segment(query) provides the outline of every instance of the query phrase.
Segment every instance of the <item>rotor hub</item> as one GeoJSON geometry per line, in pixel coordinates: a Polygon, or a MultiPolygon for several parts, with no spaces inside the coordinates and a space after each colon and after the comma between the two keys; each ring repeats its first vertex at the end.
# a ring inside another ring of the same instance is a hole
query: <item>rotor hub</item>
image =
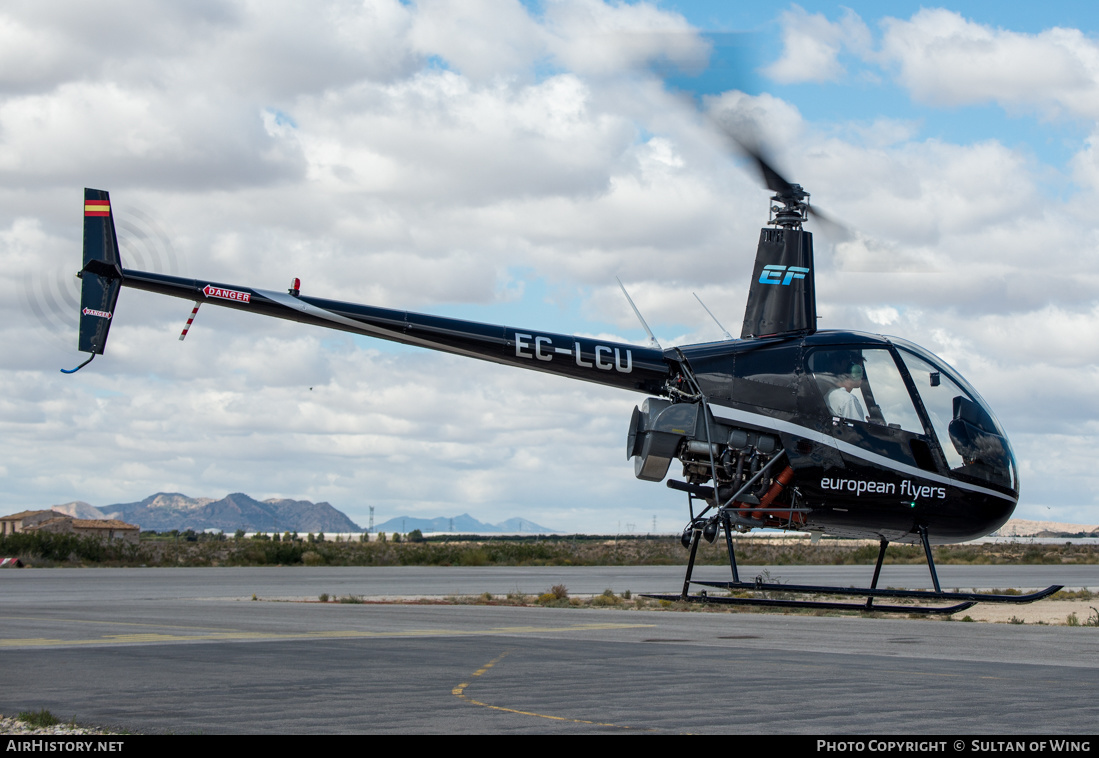
{"type": "Polygon", "coordinates": [[[810,204],[809,200],[810,196],[800,185],[792,184],[771,198],[769,224],[784,228],[799,229],[808,218],[810,204]]]}

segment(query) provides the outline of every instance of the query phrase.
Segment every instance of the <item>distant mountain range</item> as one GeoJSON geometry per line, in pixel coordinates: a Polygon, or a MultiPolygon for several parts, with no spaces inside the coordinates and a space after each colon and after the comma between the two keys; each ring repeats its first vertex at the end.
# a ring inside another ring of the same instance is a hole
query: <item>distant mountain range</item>
{"type": "Polygon", "coordinates": [[[237,530],[274,532],[295,531],[300,533],[319,532],[360,532],[364,530],[327,502],[318,503],[281,499],[258,501],[243,493],[234,493],[220,499],[208,498],[192,498],[179,493],[157,493],[139,502],[109,505],[97,508],[81,501],[51,507],[78,518],[113,518],[137,525],[142,529],[159,531],[219,529],[231,533],[237,530]]]}
{"type": "Polygon", "coordinates": [[[1003,537],[1023,536],[1054,537],[1069,535],[1095,536],[1099,538],[1099,526],[1092,525],[1074,524],[1046,521],[1039,521],[1019,519],[1013,519],[1009,521],[994,534],[1003,537]]]}
{"type": "MultiPolygon", "coordinates": [[[[365,531],[329,503],[282,499],[256,500],[244,493],[234,493],[219,499],[204,497],[193,498],[179,493],[158,493],[140,501],[96,507],[80,500],[51,508],[81,519],[119,519],[139,526],[142,530],[171,531],[219,529],[230,534],[240,529],[250,532],[346,533],[365,531]]],[[[407,533],[419,528],[422,532],[452,532],[456,534],[549,534],[557,532],[526,519],[514,518],[495,524],[482,523],[468,514],[430,519],[399,515],[377,526],[376,531],[407,533]]]]}
{"type": "MultiPolygon", "coordinates": [[[[328,534],[366,531],[329,503],[280,499],[258,501],[243,493],[234,493],[222,498],[192,498],[179,493],[158,493],[138,502],[96,507],[80,500],[51,508],[79,519],[119,519],[139,526],[142,530],[172,531],[219,529],[230,534],[238,530],[275,532],[296,531],[300,534],[323,532],[328,534]]],[[[482,534],[554,534],[559,532],[526,519],[514,518],[495,524],[484,523],[464,513],[453,517],[426,518],[398,515],[376,526],[376,531],[407,533],[417,529],[425,533],[482,534]]],[[[1013,519],[995,533],[1000,536],[1099,536],[1099,526],[1013,519]]]]}
{"type": "Polygon", "coordinates": [[[540,525],[528,519],[514,518],[495,524],[482,523],[468,514],[452,517],[425,518],[406,516],[398,516],[390,519],[375,527],[378,532],[397,532],[406,533],[417,529],[425,533],[486,534],[500,533],[517,534],[552,534],[558,531],[540,525]]]}

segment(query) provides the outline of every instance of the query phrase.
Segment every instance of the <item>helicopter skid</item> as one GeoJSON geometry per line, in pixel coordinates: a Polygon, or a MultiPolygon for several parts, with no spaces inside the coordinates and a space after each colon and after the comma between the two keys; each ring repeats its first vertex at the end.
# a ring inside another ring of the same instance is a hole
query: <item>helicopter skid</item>
{"type": "MultiPolygon", "coordinates": [[[[1004,594],[969,592],[950,592],[918,590],[825,587],[821,586],[766,583],[727,582],[691,580],[692,584],[737,591],[783,592],[803,594],[822,594],[856,596],[861,596],[869,598],[880,597],[925,600],[947,600],[1020,604],[1024,604],[1047,598],[1063,588],[1063,585],[1053,585],[1042,590],[1026,594],[1004,594]]],[[[880,609],[878,605],[872,609],[880,609]]]]}
{"type": "MultiPolygon", "coordinates": [[[[645,594],[644,597],[673,602],[683,601],[697,603],[707,603],[729,605],[744,605],[762,607],[837,610],[847,610],[932,615],[949,615],[966,610],[975,605],[977,601],[968,601],[949,606],[939,607],[917,606],[891,606],[877,605],[869,606],[865,603],[852,603],[806,600],[748,597],[723,596],[719,597],[709,596],[704,593],[698,595],[661,595],[645,594]]],[[[819,590],[830,590],[838,588],[816,588],[819,590]]],[[[783,591],[790,591],[788,587],[782,585],[783,591]]],[[[748,585],[751,589],[755,589],[754,585],[748,585]]],[[[931,593],[918,593],[926,596],[931,593]]],[[[836,594],[829,592],[825,594],[836,594]]]]}
{"type": "Polygon", "coordinates": [[[1062,585],[1054,585],[1032,593],[1018,595],[974,592],[954,592],[778,584],[774,583],[689,580],[691,584],[738,592],[762,592],[804,595],[830,595],[867,597],[866,603],[855,603],[758,597],[710,596],[703,590],[701,595],[643,595],[649,598],[664,600],[752,606],[900,613],[936,615],[950,615],[970,608],[978,602],[1024,604],[1047,598],[1062,589],[1062,585]],[[920,602],[931,601],[962,601],[952,606],[892,605],[875,605],[873,598],[886,598],[915,600],[920,602]]]}
{"type": "Polygon", "coordinates": [[[681,595],[663,595],[647,594],[643,597],[662,600],[771,607],[921,614],[950,615],[967,609],[980,602],[1024,604],[1047,598],[1062,589],[1063,585],[1055,585],[1027,594],[1006,594],[971,592],[952,592],[917,590],[795,585],[773,583],[729,581],[703,581],[688,578],[686,583],[736,592],[782,593],[801,595],[828,595],[866,597],[865,603],[855,603],[763,597],[707,596],[705,589],[698,595],[688,595],[685,590],[681,595]],[[914,600],[918,602],[961,601],[952,606],[898,605],[878,605],[873,602],[875,598],[914,600]]]}
{"type": "Polygon", "coordinates": [[[733,581],[705,581],[692,579],[697,550],[703,530],[695,527],[690,542],[690,555],[682,591],[679,595],[644,595],[659,600],[795,608],[921,614],[949,615],[969,608],[979,602],[1024,604],[1047,598],[1063,588],[1056,584],[1028,594],[1010,594],[971,592],[944,592],[940,586],[926,526],[918,529],[935,590],[879,589],[877,586],[889,541],[882,537],[870,587],[865,588],[765,583],[761,574],[752,582],[742,582],[739,577],[728,516],[722,518],[733,581]],[[720,596],[710,598],[703,589],[699,595],[689,595],[691,584],[741,593],[785,593],[785,597],[720,596]],[[798,599],[790,595],[830,595],[864,597],[866,602],[852,603],[798,599]],[[875,597],[914,601],[913,605],[875,605],[875,597]],[[961,601],[949,606],[928,606],[922,604],[937,601],[961,601]]]}

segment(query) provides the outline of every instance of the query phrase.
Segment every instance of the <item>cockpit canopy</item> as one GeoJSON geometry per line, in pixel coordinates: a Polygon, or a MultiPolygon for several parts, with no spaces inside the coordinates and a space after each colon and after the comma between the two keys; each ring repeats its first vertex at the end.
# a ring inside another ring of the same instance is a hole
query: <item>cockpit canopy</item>
{"type": "Polygon", "coordinates": [[[925,350],[905,340],[846,332],[820,332],[810,337],[766,343],[756,342],[725,343],[723,356],[704,349],[717,346],[695,346],[699,353],[686,349],[702,387],[711,398],[818,428],[827,419],[829,427],[839,423],[848,430],[845,441],[900,462],[978,482],[986,482],[1018,491],[1015,459],[1004,431],[986,403],[955,370],[925,350]]]}

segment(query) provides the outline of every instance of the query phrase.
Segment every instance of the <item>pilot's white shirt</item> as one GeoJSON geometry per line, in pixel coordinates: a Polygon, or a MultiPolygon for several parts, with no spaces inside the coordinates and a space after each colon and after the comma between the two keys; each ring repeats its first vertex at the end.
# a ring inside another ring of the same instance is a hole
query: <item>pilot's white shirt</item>
{"type": "Polygon", "coordinates": [[[867,417],[859,400],[854,393],[849,391],[841,386],[830,391],[826,399],[829,408],[833,415],[866,423],[867,417]]]}

